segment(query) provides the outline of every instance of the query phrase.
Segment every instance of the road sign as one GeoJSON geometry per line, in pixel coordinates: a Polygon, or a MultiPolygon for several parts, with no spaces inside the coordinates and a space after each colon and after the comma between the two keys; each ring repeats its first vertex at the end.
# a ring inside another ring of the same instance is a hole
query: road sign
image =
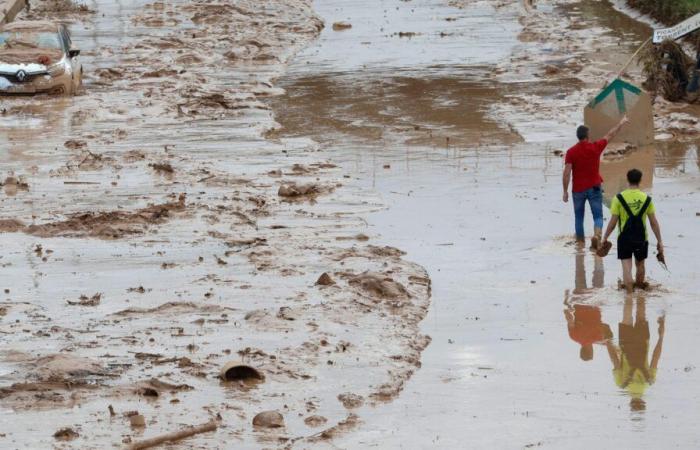
{"type": "Polygon", "coordinates": [[[622,142],[626,142],[639,146],[650,145],[654,139],[652,103],[650,96],[638,87],[617,78],[602,90],[586,107],[584,111],[584,122],[590,129],[591,139],[596,140],[602,138],[626,113],[631,123],[623,128],[615,140],[622,142]]]}
{"type": "Polygon", "coordinates": [[[673,27],[655,30],[654,29],[653,43],[657,44],[660,43],[666,39],[676,40],[700,28],[700,12],[694,16],[678,24],[673,27]]]}

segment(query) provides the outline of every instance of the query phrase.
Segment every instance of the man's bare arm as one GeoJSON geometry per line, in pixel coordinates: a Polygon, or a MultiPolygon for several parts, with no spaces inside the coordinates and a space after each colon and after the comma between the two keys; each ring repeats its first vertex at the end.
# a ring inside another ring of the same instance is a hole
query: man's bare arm
{"type": "Polygon", "coordinates": [[[563,200],[565,203],[568,202],[569,196],[568,192],[571,179],[572,169],[572,164],[565,164],[562,180],[563,188],[563,200]]]}
{"type": "Polygon", "coordinates": [[[656,369],[658,368],[658,362],[659,362],[662,350],[664,334],[665,334],[665,316],[663,316],[658,319],[659,328],[658,329],[659,336],[658,341],[654,349],[651,362],[651,368],[656,369]]]}
{"type": "Polygon", "coordinates": [[[615,126],[605,135],[603,139],[604,139],[608,142],[610,142],[619,132],[623,126],[629,122],[627,115],[625,115],[616,126],[615,126]]]}
{"type": "Polygon", "coordinates": [[[607,241],[610,235],[614,230],[619,220],[619,216],[613,215],[612,216],[609,222],[604,235],[603,242],[607,241]]]}
{"type": "Polygon", "coordinates": [[[649,214],[648,217],[652,230],[657,240],[657,248],[660,253],[663,253],[663,243],[661,235],[660,226],[656,217],[655,214],[649,214]]]}
{"type": "Polygon", "coordinates": [[[617,350],[613,343],[612,344],[611,340],[607,340],[605,344],[608,351],[608,354],[611,361],[614,369],[619,369],[621,365],[617,350]]]}

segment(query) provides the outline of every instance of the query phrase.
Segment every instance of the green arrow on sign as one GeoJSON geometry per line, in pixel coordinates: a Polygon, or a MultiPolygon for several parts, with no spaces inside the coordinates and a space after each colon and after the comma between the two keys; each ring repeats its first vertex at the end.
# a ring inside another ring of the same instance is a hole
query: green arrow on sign
{"type": "Polygon", "coordinates": [[[625,114],[627,110],[624,97],[624,91],[626,90],[636,95],[641,95],[641,89],[618,78],[611,83],[596,97],[592,101],[589,106],[593,109],[610,95],[613,93],[615,94],[618,110],[621,115],[625,114]]]}

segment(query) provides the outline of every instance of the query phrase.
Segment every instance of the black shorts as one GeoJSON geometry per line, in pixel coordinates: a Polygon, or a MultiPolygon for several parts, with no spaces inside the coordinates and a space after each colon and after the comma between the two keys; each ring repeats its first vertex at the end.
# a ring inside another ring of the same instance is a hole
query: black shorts
{"type": "Polygon", "coordinates": [[[617,247],[617,251],[618,259],[622,260],[629,259],[633,257],[638,261],[642,261],[648,258],[648,251],[649,245],[648,240],[641,244],[632,244],[628,242],[624,242],[618,238],[617,247]]]}

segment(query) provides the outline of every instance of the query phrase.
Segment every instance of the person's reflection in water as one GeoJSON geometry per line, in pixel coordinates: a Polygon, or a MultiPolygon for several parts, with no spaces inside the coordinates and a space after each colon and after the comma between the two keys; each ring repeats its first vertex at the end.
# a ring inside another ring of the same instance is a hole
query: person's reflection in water
{"type": "Polygon", "coordinates": [[[655,382],[658,364],[661,355],[665,328],[665,315],[658,318],[658,340],[652,355],[651,363],[648,362],[648,353],[650,341],[649,325],[646,319],[646,299],[640,295],[636,300],[636,313],[633,318],[634,303],[632,295],[628,295],[625,300],[622,321],[619,325],[619,347],[615,346],[610,340],[607,345],[609,354],[613,367],[613,373],[616,385],[627,392],[631,396],[630,409],[635,412],[644,411],[646,407],[643,397],[646,388],[655,382]]]}
{"type": "MultiPolygon", "coordinates": [[[[568,290],[565,293],[564,304],[568,307],[563,311],[567,324],[568,332],[571,339],[580,344],[580,358],[584,361],[589,361],[593,359],[593,345],[604,343],[612,338],[612,332],[609,326],[602,322],[601,311],[597,306],[586,305],[573,302],[568,290]]],[[[588,292],[585,269],[585,252],[582,247],[576,256],[575,287],[573,292],[576,296],[588,292]]],[[[604,268],[602,258],[596,256],[592,280],[593,288],[604,287],[604,268]]]]}

